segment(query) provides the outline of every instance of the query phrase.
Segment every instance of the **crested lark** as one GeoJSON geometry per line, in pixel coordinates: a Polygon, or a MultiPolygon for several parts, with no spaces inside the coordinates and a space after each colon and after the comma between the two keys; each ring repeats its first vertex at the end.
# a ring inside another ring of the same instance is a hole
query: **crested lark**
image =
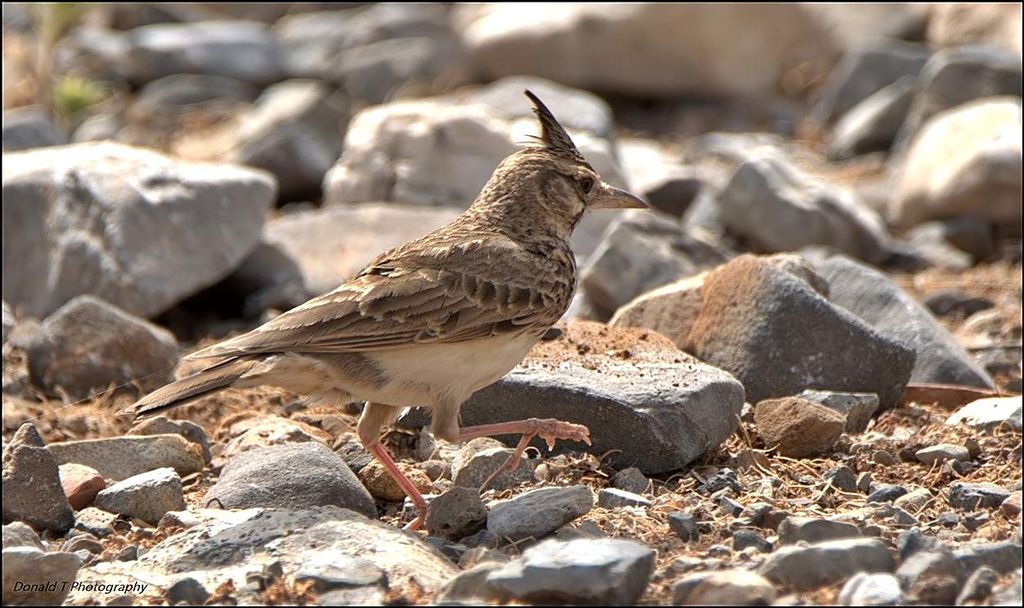
{"type": "Polygon", "coordinates": [[[541,125],[538,141],[503,160],[472,205],[451,223],[419,239],[381,254],[354,278],[247,333],[193,353],[186,358],[216,360],[211,366],[147,395],[130,408],[138,416],[156,413],[229,387],[272,385],[338,402],[367,401],[356,430],[363,444],[387,469],[415,504],[419,515],[409,526],[416,529],[424,519],[427,503],[379,442],[382,426],[391,423],[405,406],[421,405],[432,409],[432,434],[453,442],[501,434],[523,434],[513,456],[483,484],[517,465],[529,440],[538,435],[552,446],[556,438],[589,442],[589,431],[584,426],[551,419],[535,419],[459,428],[459,406],[473,393],[503,377],[565,312],[575,291],[577,272],[569,241],[574,226],[588,209],[647,207],[641,199],[604,183],[576,148],[566,131],[538,98],[526,90],[541,125]]]}

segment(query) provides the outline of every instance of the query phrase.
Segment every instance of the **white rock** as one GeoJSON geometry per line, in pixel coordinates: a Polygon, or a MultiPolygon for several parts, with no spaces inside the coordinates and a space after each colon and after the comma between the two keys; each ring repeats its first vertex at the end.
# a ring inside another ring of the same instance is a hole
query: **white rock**
{"type": "Polygon", "coordinates": [[[1022,396],[1017,396],[978,399],[962,407],[945,421],[947,425],[956,425],[962,422],[974,427],[990,427],[1005,423],[1015,430],[1020,431],[1022,427],[1022,396]]]}

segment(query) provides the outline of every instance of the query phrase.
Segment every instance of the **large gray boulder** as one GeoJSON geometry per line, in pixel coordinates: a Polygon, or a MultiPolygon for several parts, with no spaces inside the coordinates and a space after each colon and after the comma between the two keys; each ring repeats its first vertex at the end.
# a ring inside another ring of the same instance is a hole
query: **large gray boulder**
{"type": "Polygon", "coordinates": [[[264,216],[277,193],[273,178],[262,172],[228,165],[181,162],[151,151],[110,143],[87,143],[5,154],[3,166],[3,293],[6,301],[26,315],[45,317],[78,294],[94,294],[132,314],[150,318],[229,274],[258,243],[264,216]]]}

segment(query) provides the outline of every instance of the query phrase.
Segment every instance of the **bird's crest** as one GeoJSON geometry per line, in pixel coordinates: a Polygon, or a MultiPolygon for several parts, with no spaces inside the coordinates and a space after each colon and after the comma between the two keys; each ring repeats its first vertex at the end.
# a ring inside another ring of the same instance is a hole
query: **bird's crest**
{"type": "Polygon", "coordinates": [[[525,95],[532,101],[534,111],[537,116],[541,126],[541,135],[538,139],[547,150],[570,157],[581,162],[586,162],[576,147],[569,135],[547,107],[538,97],[529,90],[524,90],[525,95]]]}

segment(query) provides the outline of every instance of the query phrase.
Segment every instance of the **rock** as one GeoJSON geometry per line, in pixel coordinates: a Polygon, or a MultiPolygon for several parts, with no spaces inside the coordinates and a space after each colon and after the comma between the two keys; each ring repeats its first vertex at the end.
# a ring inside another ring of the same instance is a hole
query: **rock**
{"type": "Polygon", "coordinates": [[[330,443],[332,439],[329,433],[300,421],[273,415],[263,415],[256,417],[243,418],[228,428],[228,436],[232,438],[220,453],[220,459],[228,461],[245,452],[266,447],[308,442],[330,443]]]}
{"type": "Polygon", "coordinates": [[[600,490],[598,497],[598,505],[603,508],[612,509],[622,507],[644,507],[651,506],[651,502],[642,496],[627,491],[614,488],[605,488],[600,490]]]}
{"type": "Polygon", "coordinates": [[[99,491],[103,490],[106,486],[105,480],[96,470],[84,465],[68,463],[59,466],[59,475],[64,493],[73,509],[77,511],[85,508],[92,503],[99,491]]]}
{"type": "Polygon", "coordinates": [[[282,53],[276,41],[267,27],[259,22],[240,21],[204,21],[192,23],[147,25],[131,30],[128,34],[130,45],[130,77],[133,82],[141,84],[174,74],[203,74],[227,77],[261,87],[281,80],[284,74],[282,53]]]}
{"type": "Polygon", "coordinates": [[[1020,543],[1010,540],[1000,542],[971,544],[963,546],[953,551],[953,557],[960,566],[964,576],[982,567],[987,567],[1001,574],[1008,574],[1021,567],[1022,548],[1020,543]]]}
{"type": "Polygon", "coordinates": [[[701,174],[696,168],[684,165],[678,157],[664,150],[660,144],[653,140],[629,138],[618,140],[619,156],[625,174],[630,185],[630,191],[642,196],[652,207],[669,215],[679,217],[683,216],[702,188],[701,174]]]}
{"type": "Polygon", "coordinates": [[[268,309],[289,310],[303,303],[315,295],[307,288],[298,264],[279,247],[262,241],[246,258],[238,268],[222,281],[204,291],[200,297],[207,297],[234,307],[229,316],[239,316],[245,319],[261,319],[268,309]]]}
{"type": "Polygon", "coordinates": [[[956,482],[951,484],[949,494],[949,505],[955,508],[967,511],[971,511],[981,508],[994,508],[999,507],[1001,503],[1009,497],[1011,492],[995,484],[985,482],[977,483],[956,482]]]}
{"type": "Polygon", "coordinates": [[[258,89],[244,82],[228,77],[204,74],[181,73],[171,75],[149,82],[142,87],[127,111],[129,120],[136,123],[166,121],[172,118],[181,118],[197,111],[226,116],[240,104],[244,104],[254,101],[258,94],[258,89]]]}
{"type": "Polygon", "coordinates": [[[23,547],[34,548],[45,551],[45,547],[36,532],[28,525],[19,521],[3,525],[2,539],[2,545],[3,549],[19,547],[23,547]]]}
{"type": "Polygon", "coordinates": [[[817,403],[844,415],[846,419],[845,433],[861,433],[865,431],[867,426],[878,407],[878,395],[871,393],[845,393],[828,391],[804,390],[799,396],[800,398],[817,403]]]}
{"type": "Polygon", "coordinates": [[[626,214],[610,226],[580,275],[580,288],[599,318],[609,318],[619,308],[638,295],[682,277],[693,275],[727,261],[729,255],[715,244],[685,231],[667,217],[648,212],[626,214]]]}
{"type": "Polygon", "coordinates": [[[448,582],[435,602],[440,605],[450,605],[453,601],[457,606],[460,601],[479,601],[493,594],[487,586],[487,578],[489,574],[501,568],[504,562],[492,561],[486,561],[474,565],[464,570],[448,582]]]}
{"type": "Polygon", "coordinates": [[[777,591],[772,584],[758,574],[745,570],[734,569],[715,572],[704,572],[690,575],[677,582],[673,588],[673,605],[771,605],[777,595],[777,591]]]}
{"type": "Polygon", "coordinates": [[[991,600],[994,605],[1018,605],[1022,603],[1022,571],[1019,567],[1007,580],[997,586],[994,591],[991,600]]]}
{"type": "Polygon", "coordinates": [[[377,41],[345,51],[329,69],[328,79],[339,82],[350,97],[372,104],[380,104],[400,95],[404,89],[429,88],[438,80],[458,81],[461,76],[462,53],[457,41],[447,36],[416,36],[377,41]]]}
{"type": "Polygon", "coordinates": [[[370,495],[340,457],[319,442],[306,442],[294,444],[274,446],[248,451],[228,462],[217,481],[206,494],[206,502],[216,501],[222,508],[230,509],[262,507],[284,509],[294,509],[311,506],[332,505],[350,509],[368,516],[376,517],[376,509],[370,495]]]}
{"type": "Polygon", "coordinates": [[[866,573],[862,572],[855,575],[846,582],[839,594],[838,603],[842,605],[863,606],[885,606],[902,604],[905,602],[898,578],[888,573],[866,573]]]}
{"type": "Polygon", "coordinates": [[[846,419],[842,414],[813,402],[796,397],[760,401],[756,406],[754,415],[758,433],[764,441],[766,446],[773,447],[782,455],[798,458],[818,455],[830,449],[842,433],[846,425],[846,419]]]}
{"type": "Polygon", "coordinates": [[[39,548],[21,546],[3,549],[3,593],[4,603],[8,605],[61,605],[76,579],[76,575],[83,561],[77,554],[62,552],[47,553],[39,548]]]}
{"type": "MultiPolygon", "coordinates": [[[[1022,85],[1020,54],[992,47],[973,46],[941,50],[933,54],[921,71],[917,93],[909,115],[899,134],[897,146],[902,146],[914,136],[934,117],[940,113],[982,98],[1002,96],[1020,96],[1022,85]]],[[[1020,118],[1018,108],[1017,120],[1019,133],[1020,118]]]]}
{"type": "Polygon", "coordinates": [[[320,198],[323,178],[341,153],[348,110],[344,101],[320,82],[311,80],[289,80],[270,87],[259,98],[253,111],[242,117],[237,136],[238,145],[228,157],[231,161],[269,171],[277,180],[279,200],[285,202],[320,198]]]}
{"type": "Polygon", "coordinates": [[[101,510],[95,507],[90,506],[80,511],[76,515],[74,529],[86,532],[96,537],[103,538],[110,535],[113,531],[113,527],[118,515],[101,510]]]}
{"type": "Polygon", "coordinates": [[[524,493],[510,500],[499,503],[493,507],[487,517],[487,530],[500,537],[514,541],[532,537],[540,539],[560,527],[589,512],[593,505],[593,497],[590,490],[584,486],[542,488],[524,493]]]}
{"type": "Polygon", "coordinates": [[[818,95],[811,113],[812,119],[823,125],[838,120],[867,99],[906,77],[915,78],[924,67],[929,55],[927,46],[894,40],[881,40],[876,43],[866,44],[847,53],[834,69],[818,95]]]}
{"type": "Polygon", "coordinates": [[[699,529],[696,520],[692,514],[683,512],[673,512],[667,516],[669,528],[677,536],[685,542],[696,540],[699,536],[699,529]]]}
{"type": "Polygon", "coordinates": [[[830,470],[825,473],[825,477],[831,484],[835,488],[841,491],[851,493],[858,491],[858,486],[857,479],[854,475],[853,471],[846,465],[841,465],[830,470]]]}
{"type": "Polygon", "coordinates": [[[971,402],[961,408],[946,420],[946,425],[955,425],[964,423],[972,427],[985,429],[999,426],[1005,424],[1019,433],[1022,427],[1022,400],[1020,396],[1009,396],[1007,397],[996,397],[979,399],[971,402]]]}
{"type": "Polygon", "coordinates": [[[638,469],[634,467],[629,467],[618,472],[612,476],[610,482],[614,488],[637,494],[645,493],[651,486],[650,480],[638,469]]]}
{"type": "Polygon", "coordinates": [[[867,498],[867,503],[886,503],[893,502],[904,495],[908,494],[908,490],[902,486],[894,484],[873,484],[867,498]]]}
{"type": "Polygon", "coordinates": [[[843,580],[859,572],[892,572],[895,568],[895,563],[891,554],[882,542],[876,539],[842,539],[813,544],[807,547],[793,546],[782,547],[767,557],[759,572],[762,576],[775,583],[802,590],[806,590],[843,580]]]}
{"type": "Polygon", "coordinates": [[[947,245],[966,253],[976,262],[984,261],[992,256],[995,252],[995,244],[990,223],[983,218],[971,216],[963,216],[946,220],[927,222],[918,225],[906,233],[906,238],[911,244],[924,243],[947,245]]]}
{"type": "Polygon", "coordinates": [[[917,460],[923,464],[928,465],[949,460],[964,462],[970,460],[970,455],[968,449],[962,446],[950,444],[937,444],[916,451],[914,455],[917,460]]]}
{"type": "Polygon", "coordinates": [[[71,138],[71,142],[76,143],[96,142],[116,139],[119,133],[124,126],[120,116],[108,114],[96,114],[85,119],[73,132],[71,138]]]}
{"type": "Polygon", "coordinates": [[[1019,490],[1013,492],[1005,499],[1000,504],[1000,509],[1007,517],[1012,518],[1018,516],[1022,510],[1022,492],[1019,490]]]}
{"type": "Polygon", "coordinates": [[[995,4],[961,5],[952,3],[930,6],[926,38],[932,44],[939,47],[957,47],[974,44],[983,44],[996,46],[1016,51],[1019,57],[1021,50],[1021,14],[1011,4],[995,4]]]}
{"type": "MultiPolygon", "coordinates": [[[[900,565],[896,573],[902,587],[910,592],[920,592],[922,588],[930,584],[934,584],[943,579],[949,579],[963,581],[966,575],[949,550],[941,546],[934,549],[918,551],[906,558],[900,565]]],[[[952,602],[952,598],[946,601],[952,602]]]]}
{"type": "Polygon", "coordinates": [[[910,110],[916,90],[916,78],[912,76],[906,76],[886,86],[862,101],[842,117],[833,129],[828,145],[828,158],[835,160],[846,160],[865,153],[888,150],[895,139],[910,110]]]}
{"type": "Polygon", "coordinates": [[[771,91],[787,67],[804,61],[828,61],[834,59],[836,48],[828,27],[810,10],[795,6],[764,6],[753,12],[739,10],[731,6],[695,7],[680,5],[650,5],[622,6],[610,11],[602,7],[581,5],[549,7],[541,16],[520,6],[460,6],[454,16],[456,25],[482,79],[486,81],[513,74],[532,74],[577,87],[643,97],[668,97],[677,96],[722,97],[754,95],[771,91]],[[738,47],[710,52],[708,42],[728,35],[726,26],[746,32],[755,52],[738,47]],[[611,52],[610,49],[632,49],[629,53],[611,52]],[[801,48],[797,55],[789,55],[793,48],[801,48]]]}
{"type": "Polygon", "coordinates": [[[163,415],[145,419],[134,425],[129,432],[130,434],[141,435],[177,434],[200,447],[205,462],[209,463],[211,458],[209,441],[203,428],[194,422],[183,420],[171,420],[163,415]]]}
{"type": "Polygon", "coordinates": [[[66,394],[72,400],[84,399],[111,386],[118,387],[137,380],[144,390],[150,390],[173,380],[173,371],[178,362],[178,345],[173,335],[167,330],[121,310],[93,296],[83,295],[76,297],[48,317],[28,345],[27,352],[30,380],[37,386],[54,395],[66,394]]]}
{"type": "Polygon", "coordinates": [[[59,145],[67,143],[65,136],[60,133],[41,108],[37,106],[27,106],[3,112],[2,146],[5,153],[20,150],[59,145]]]}
{"type": "Polygon", "coordinates": [[[909,377],[915,354],[902,344],[881,335],[852,314],[832,304],[796,277],[752,256],[742,256],[708,274],[702,289],[703,307],[689,335],[687,350],[703,360],[735,374],[746,388],[746,399],[755,402],[770,398],[796,394],[807,388],[822,388],[843,392],[872,392],[879,395],[880,407],[887,409],[896,403],[909,377]]]}
{"type": "Polygon", "coordinates": [[[149,318],[225,276],[258,244],[264,216],[275,196],[274,181],[265,173],[223,165],[185,163],[153,152],[112,143],[87,143],[6,154],[3,171],[3,238],[8,255],[4,255],[4,299],[25,314],[43,318],[77,295],[93,294],[132,314],[149,318]]]}
{"type": "MultiPolygon", "coordinates": [[[[137,594],[136,598],[161,597],[164,590],[180,578],[193,577],[207,590],[214,590],[227,580],[241,591],[248,578],[266,571],[281,573],[271,579],[290,580],[309,564],[318,563],[326,554],[338,565],[344,556],[366,560],[387,574],[388,585],[399,589],[413,584],[432,596],[459,570],[435,550],[415,536],[348,510],[330,506],[300,509],[250,509],[231,511],[212,509],[193,509],[194,525],[159,542],[134,561],[98,564],[80,570],[78,580],[87,585],[123,579],[133,572],[151,583],[145,591],[137,594]]],[[[84,590],[75,590],[68,601],[81,602],[89,596],[84,590]]]]}
{"type": "Polygon", "coordinates": [[[792,251],[813,244],[829,245],[846,254],[873,263],[878,263],[886,259],[890,252],[889,237],[882,219],[877,213],[864,205],[854,191],[815,177],[799,168],[783,155],[772,152],[749,154],[737,167],[716,195],[721,220],[730,232],[749,239],[760,249],[771,252],[792,251]]]}
{"type": "Polygon", "coordinates": [[[80,550],[95,554],[101,554],[104,549],[103,544],[97,539],[91,535],[87,534],[83,534],[70,539],[61,546],[61,550],[66,552],[73,553],[80,550]]]}
{"type": "Polygon", "coordinates": [[[924,508],[933,498],[932,492],[925,488],[918,488],[903,495],[893,501],[893,505],[899,508],[906,509],[912,512],[917,512],[924,508]]]}
{"type": "MultiPolygon", "coordinates": [[[[374,498],[388,502],[406,501],[406,493],[380,462],[374,461],[359,470],[358,478],[366,489],[374,498]]],[[[429,479],[423,471],[403,464],[397,465],[409,479],[420,491],[429,493],[433,487],[429,479]]]]}
{"type": "Polygon", "coordinates": [[[165,435],[127,436],[53,443],[46,447],[59,464],[74,463],[88,466],[99,472],[104,478],[119,481],[139,474],[166,467],[172,468],[182,476],[203,470],[205,465],[199,448],[175,433],[165,435]]]}
{"type": "Polygon", "coordinates": [[[968,317],[974,313],[992,308],[996,305],[989,299],[982,297],[973,297],[956,290],[943,290],[930,294],[924,301],[925,306],[935,315],[941,317],[968,317]]]}
{"type": "Polygon", "coordinates": [[[480,498],[478,487],[465,487],[457,485],[431,501],[425,524],[427,529],[432,536],[438,536],[454,541],[470,535],[483,528],[486,523],[488,513],[480,498]]]}
{"type": "MultiPolygon", "coordinates": [[[[916,354],[909,382],[924,383],[958,384],[992,389],[992,379],[971,360],[969,356],[951,335],[938,323],[930,313],[884,274],[843,256],[811,250],[804,253],[816,271],[832,285],[829,297],[831,303],[852,313],[887,339],[905,344],[913,348],[916,354]]],[[[880,405],[883,411],[892,405],[888,399],[882,397],[880,405]]]]}
{"type": "MultiPolygon", "coordinates": [[[[452,479],[455,485],[479,490],[483,482],[509,459],[514,450],[506,447],[498,441],[490,438],[478,438],[468,442],[459,449],[452,462],[452,479]]],[[[521,456],[518,467],[497,477],[488,487],[496,490],[507,489],[534,479],[533,467],[527,458],[521,456]]]]}
{"type": "Polygon", "coordinates": [[[998,573],[990,568],[986,567],[981,567],[972,574],[964,585],[956,600],[956,605],[964,605],[970,602],[983,602],[989,598],[996,583],[999,577],[998,573]]]}
{"type": "Polygon", "coordinates": [[[356,206],[341,206],[286,214],[267,224],[265,241],[277,247],[298,265],[306,287],[313,293],[326,293],[357,273],[376,256],[388,249],[420,237],[452,220],[460,214],[460,209],[447,207],[439,208],[427,208],[411,205],[366,203],[356,206]]]}
{"type": "MultiPolygon", "coordinates": [[[[926,220],[956,216],[977,216],[1012,228],[1021,222],[1020,198],[1021,194],[1021,177],[1009,169],[1021,160],[1021,107],[1019,98],[993,97],[970,102],[937,114],[927,122],[909,145],[902,180],[895,194],[890,211],[890,221],[903,226],[910,226],[926,220]]],[[[1020,74],[1018,65],[1018,89],[1020,85],[1020,74]]]]}
{"type": "Polygon", "coordinates": [[[313,582],[313,587],[319,594],[335,588],[346,588],[370,586],[385,586],[387,578],[386,572],[371,561],[357,557],[353,557],[337,551],[318,553],[308,562],[301,565],[294,577],[296,581],[313,582]]]}
{"type": "Polygon", "coordinates": [[[155,524],[169,511],[180,511],[186,508],[180,476],[171,468],[161,468],[125,479],[99,492],[95,500],[96,507],[109,512],[121,514],[155,524]]]}
{"type": "MultiPolygon", "coordinates": [[[[726,439],[734,430],[743,399],[742,387],[731,376],[687,356],[662,337],[645,330],[611,328],[591,322],[569,321],[561,338],[537,344],[518,367],[499,381],[475,393],[461,408],[461,424],[465,426],[502,422],[532,417],[561,419],[589,427],[592,445],[558,441],[553,452],[582,451],[604,456],[603,464],[615,468],[634,466],[649,475],[680,469],[726,439]]],[[[416,417],[406,417],[402,424],[412,424],[416,417]]],[[[513,446],[518,436],[509,436],[513,446]]],[[[535,439],[537,447],[545,444],[535,439]]]]}
{"type": "MultiPolygon", "coordinates": [[[[701,310],[703,303],[701,292],[708,272],[702,273],[681,279],[639,295],[629,303],[619,308],[608,324],[615,326],[628,327],[646,327],[654,330],[669,338],[682,349],[687,348],[689,333],[701,310]]],[[[827,296],[829,288],[827,283],[816,274],[802,257],[792,254],[775,254],[759,258],[777,267],[803,279],[820,293],[827,296]]]]}
{"type": "Polygon", "coordinates": [[[532,603],[557,603],[611,605],[630,605],[636,603],[646,587],[654,567],[654,550],[634,541],[614,539],[578,539],[565,542],[551,539],[526,550],[520,558],[487,575],[487,585],[496,595],[532,603]]]}
{"type": "Polygon", "coordinates": [[[748,548],[754,548],[757,552],[764,553],[770,553],[772,550],[772,543],[767,540],[758,533],[752,530],[740,529],[733,532],[732,539],[732,546],[733,550],[738,552],[748,548]]]}
{"type": "Polygon", "coordinates": [[[193,578],[189,577],[185,577],[179,579],[167,589],[166,594],[167,601],[173,605],[181,603],[193,605],[200,605],[205,603],[210,596],[210,594],[200,582],[193,578]]]}
{"type": "Polygon", "coordinates": [[[39,530],[51,530],[59,534],[66,532],[74,523],[74,514],[61,485],[58,464],[48,451],[34,426],[30,423],[24,423],[4,448],[2,472],[2,509],[4,522],[22,521],[39,530]]]}
{"type": "Polygon", "coordinates": [[[790,516],[783,520],[778,529],[779,541],[785,545],[795,544],[800,541],[811,543],[849,538],[860,538],[860,532],[856,525],[839,521],[809,517],[790,516]]]}

